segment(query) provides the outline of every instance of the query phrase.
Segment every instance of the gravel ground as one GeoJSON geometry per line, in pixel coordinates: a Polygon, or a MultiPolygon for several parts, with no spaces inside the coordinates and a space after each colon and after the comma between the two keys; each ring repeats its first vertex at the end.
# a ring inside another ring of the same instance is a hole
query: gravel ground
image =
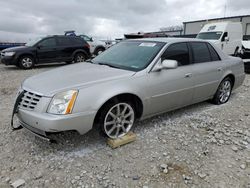
{"type": "Polygon", "coordinates": [[[43,66],[26,71],[0,64],[0,152],[0,187],[10,187],[14,182],[14,186],[21,185],[25,187],[141,187],[145,188],[158,187],[213,187],[233,187],[250,187],[250,78],[248,74],[243,86],[236,90],[227,104],[216,106],[206,102],[194,105],[137,123],[133,131],[137,134],[137,141],[114,150],[107,146],[104,138],[95,131],[91,131],[83,136],[73,132],[65,133],[57,135],[58,144],[52,144],[35,137],[24,130],[12,132],[10,126],[10,119],[16,91],[22,81],[29,76],[57,67],[55,66],[43,66]]]}

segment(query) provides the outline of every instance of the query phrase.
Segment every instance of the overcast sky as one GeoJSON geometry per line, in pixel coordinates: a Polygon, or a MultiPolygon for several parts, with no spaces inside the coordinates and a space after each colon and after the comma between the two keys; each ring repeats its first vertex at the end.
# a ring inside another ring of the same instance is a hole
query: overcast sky
{"type": "MultiPolygon", "coordinates": [[[[158,28],[176,25],[181,25],[183,21],[191,21],[199,19],[205,19],[219,17],[223,17],[224,13],[226,0],[138,0],[0,0],[0,41],[24,41],[37,35],[58,34],[63,34],[65,30],[76,30],[78,34],[83,33],[96,37],[104,39],[122,37],[124,33],[128,33],[142,31],[156,31],[160,29],[158,28]]],[[[226,16],[230,16],[250,14],[250,0],[227,0],[226,16]]]]}

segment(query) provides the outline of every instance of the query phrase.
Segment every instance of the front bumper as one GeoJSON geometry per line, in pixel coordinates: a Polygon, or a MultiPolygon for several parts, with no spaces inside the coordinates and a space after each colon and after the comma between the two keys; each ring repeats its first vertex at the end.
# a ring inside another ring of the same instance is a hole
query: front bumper
{"type": "Polygon", "coordinates": [[[26,110],[22,108],[18,109],[17,116],[22,126],[23,127],[36,134],[39,136],[46,137],[49,135],[47,134],[53,133],[73,130],[78,132],[80,134],[84,134],[90,130],[92,129],[93,124],[96,112],[87,112],[74,114],[64,115],[56,115],[45,113],[41,113],[33,111],[26,110]]]}
{"type": "Polygon", "coordinates": [[[14,56],[1,56],[1,62],[6,65],[16,65],[18,62],[17,58],[14,56]]]}

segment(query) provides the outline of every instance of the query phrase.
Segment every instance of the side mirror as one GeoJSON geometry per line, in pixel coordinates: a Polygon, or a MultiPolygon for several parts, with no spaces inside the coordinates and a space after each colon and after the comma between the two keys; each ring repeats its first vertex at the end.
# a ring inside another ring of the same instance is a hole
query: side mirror
{"type": "Polygon", "coordinates": [[[93,38],[91,36],[90,41],[93,42],[93,38]]]}
{"type": "Polygon", "coordinates": [[[165,69],[176,69],[178,66],[178,62],[175,60],[171,60],[165,59],[167,60],[163,60],[162,64],[162,68],[165,69]]]}
{"type": "Polygon", "coordinates": [[[160,62],[156,64],[156,65],[153,70],[154,72],[161,71],[163,69],[176,69],[178,66],[178,62],[176,60],[172,60],[166,59],[167,60],[163,60],[160,64],[160,62]]]}
{"type": "Polygon", "coordinates": [[[227,41],[229,41],[229,37],[227,35],[224,40],[227,41]]]}
{"type": "Polygon", "coordinates": [[[43,45],[39,45],[38,43],[37,48],[40,49],[44,46],[43,45]]]}

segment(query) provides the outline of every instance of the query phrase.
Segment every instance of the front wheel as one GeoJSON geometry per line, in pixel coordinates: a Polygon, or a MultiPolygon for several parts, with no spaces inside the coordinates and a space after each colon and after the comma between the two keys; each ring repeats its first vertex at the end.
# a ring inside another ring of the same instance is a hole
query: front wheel
{"type": "Polygon", "coordinates": [[[231,95],[232,89],[232,80],[228,77],[226,77],[220,84],[217,90],[215,95],[214,96],[213,100],[212,100],[214,104],[222,104],[226,103],[229,99],[231,95]]]}
{"type": "Polygon", "coordinates": [[[19,66],[23,69],[31,69],[34,65],[34,59],[30,56],[24,56],[20,58],[19,62],[19,66]]]}
{"type": "Polygon", "coordinates": [[[100,118],[102,129],[103,132],[109,137],[113,139],[119,138],[127,134],[131,129],[132,128],[135,121],[135,111],[133,105],[129,102],[119,102],[115,103],[110,103],[104,108],[100,118]]]}

